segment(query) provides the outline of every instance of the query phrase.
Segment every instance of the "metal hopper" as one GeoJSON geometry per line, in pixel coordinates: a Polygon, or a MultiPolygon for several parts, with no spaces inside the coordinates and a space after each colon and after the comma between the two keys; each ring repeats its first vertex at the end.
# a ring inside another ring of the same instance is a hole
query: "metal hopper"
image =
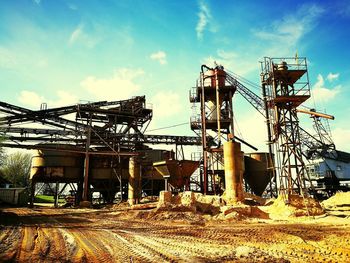
{"type": "Polygon", "coordinates": [[[174,187],[178,188],[184,186],[186,182],[198,167],[199,163],[198,161],[182,160],[176,160],[170,159],[162,161],[153,163],[154,173],[155,177],[161,176],[164,178],[169,178],[168,182],[174,187]]]}
{"type": "Polygon", "coordinates": [[[245,163],[245,171],[244,178],[252,190],[254,194],[261,196],[271,179],[273,172],[268,170],[269,164],[271,160],[269,161],[269,153],[253,153],[251,154],[247,154],[244,159],[245,163]]]}

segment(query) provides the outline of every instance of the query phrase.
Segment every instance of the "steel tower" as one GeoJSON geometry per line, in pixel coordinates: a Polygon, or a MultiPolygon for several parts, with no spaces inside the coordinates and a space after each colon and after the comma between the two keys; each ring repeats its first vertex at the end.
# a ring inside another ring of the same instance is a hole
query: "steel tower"
{"type": "Polygon", "coordinates": [[[273,58],[265,57],[262,63],[261,75],[262,87],[267,113],[267,123],[269,132],[268,136],[271,152],[274,148],[277,152],[277,160],[276,164],[279,172],[279,183],[280,194],[287,196],[294,194],[305,195],[307,186],[305,182],[307,176],[305,166],[302,157],[302,153],[300,133],[299,122],[297,114],[297,107],[306,101],[310,96],[310,91],[308,75],[306,58],[273,58]]]}
{"type": "Polygon", "coordinates": [[[190,101],[196,105],[200,104],[200,114],[191,118],[191,129],[197,133],[202,139],[202,159],[200,173],[200,184],[202,192],[206,194],[210,191],[216,193],[220,191],[224,176],[223,155],[223,142],[233,139],[233,120],[232,100],[236,87],[228,84],[226,80],[227,75],[222,66],[217,66],[214,68],[210,68],[202,64],[200,77],[195,88],[190,93],[190,101]]]}

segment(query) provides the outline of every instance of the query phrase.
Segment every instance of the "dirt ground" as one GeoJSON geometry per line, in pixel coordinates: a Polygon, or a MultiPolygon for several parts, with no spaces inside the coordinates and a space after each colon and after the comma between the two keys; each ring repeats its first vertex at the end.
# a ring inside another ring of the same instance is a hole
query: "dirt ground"
{"type": "Polygon", "coordinates": [[[0,262],[12,261],[19,262],[350,262],[350,204],[340,205],[329,204],[326,208],[326,214],[314,217],[289,218],[288,220],[274,219],[228,217],[224,220],[188,210],[169,211],[149,209],[139,210],[132,210],[125,205],[96,209],[69,209],[65,208],[55,209],[46,207],[24,208],[0,208],[0,262]]]}

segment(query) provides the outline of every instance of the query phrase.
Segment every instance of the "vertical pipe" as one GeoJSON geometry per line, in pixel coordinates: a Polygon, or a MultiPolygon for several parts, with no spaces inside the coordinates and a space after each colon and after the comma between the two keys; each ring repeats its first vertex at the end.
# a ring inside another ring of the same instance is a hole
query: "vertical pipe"
{"type": "Polygon", "coordinates": [[[218,136],[218,143],[220,146],[221,142],[221,108],[220,101],[219,82],[218,70],[216,68],[215,72],[216,90],[216,106],[217,118],[218,136]]]}
{"type": "Polygon", "coordinates": [[[206,122],[205,105],[205,101],[204,80],[204,75],[202,71],[201,75],[201,79],[200,83],[201,89],[201,122],[202,140],[203,160],[203,171],[200,178],[202,191],[205,194],[207,194],[208,184],[208,170],[207,172],[208,166],[207,146],[206,127],[206,122]]]}
{"type": "Polygon", "coordinates": [[[228,102],[229,110],[230,126],[228,129],[228,137],[230,133],[231,135],[232,133],[232,137],[234,137],[234,123],[233,108],[233,104],[232,99],[233,95],[232,91],[229,91],[229,98],[228,102]]]}

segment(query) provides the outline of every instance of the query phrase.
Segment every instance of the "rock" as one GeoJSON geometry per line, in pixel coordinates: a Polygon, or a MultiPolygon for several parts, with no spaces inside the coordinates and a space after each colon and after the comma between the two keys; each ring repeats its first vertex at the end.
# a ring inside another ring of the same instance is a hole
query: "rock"
{"type": "Polygon", "coordinates": [[[81,201],[79,204],[80,207],[85,208],[91,208],[92,206],[90,201],[81,201]]]}
{"type": "Polygon", "coordinates": [[[248,257],[249,255],[250,254],[254,252],[254,248],[253,248],[246,246],[240,246],[235,249],[236,251],[236,257],[240,258],[241,257],[248,257]]]}
{"type": "Polygon", "coordinates": [[[195,206],[196,201],[194,193],[191,191],[186,191],[181,194],[181,204],[185,206],[195,206]]]}
{"type": "Polygon", "coordinates": [[[167,206],[169,206],[171,204],[172,200],[172,193],[169,191],[161,191],[159,195],[158,207],[167,206]]]}

